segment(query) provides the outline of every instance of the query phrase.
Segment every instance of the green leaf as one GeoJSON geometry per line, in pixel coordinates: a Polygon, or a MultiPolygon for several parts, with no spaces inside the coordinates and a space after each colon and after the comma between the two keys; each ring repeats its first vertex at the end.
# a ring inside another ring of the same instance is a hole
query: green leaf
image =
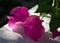
{"type": "Polygon", "coordinates": [[[58,1],[58,8],[60,8],[60,1],[58,1]]]}
{"type": "Polygon", "coordinates": [[[38,4],[42,6],[47,5],[52,5],[53,1],[54,0],[39,0],[38,4]]]}
{"type": "Polygon", "coordinates": [[[60,9],[56,8],[51,14],[52,18],[51,16],[51,19],[49,26],[50,24],[50,30],[51,32],[59,28],[60,26],[60,9]]]}
{"type": "Polygon", "coordinates": [[[54,11],[50,13],[52,17],[59,18],[60,18],[60,9],[54,9],[56,10],[52,10],[54,11]]]}
{"type": "Polygon", "coordinates": [[[60,0],[55,0],[54,3],[54,7],[56,8],[60,8],[60,0]]]}
{"type": "Polygon", "coordinates": [[[50,25],[50,30],[51,32],[55,30],[60,27],[60,18],[56,18],[52,17],[49,25],[50,25]]]}
{"type": "Polygon", "coordinates": [[[40,2],[39,0],[38,7],[38,8],[36,12],[47,13],[52,12],[53,11],[53,7],[52,6],[53,0],[41,0],[40,2]]]}
{"type": "Polygon", "coordinates": [[[40,13],[40,16],[44,16],[42,17],[46,16],[46,13],[40,13]]]}
{"type": "Polygon", "coordinates": [[[60,9],[59,9],[55,12],[58,14],[56,15],[58,19],[59,17],[60,19],[60,9]]]}

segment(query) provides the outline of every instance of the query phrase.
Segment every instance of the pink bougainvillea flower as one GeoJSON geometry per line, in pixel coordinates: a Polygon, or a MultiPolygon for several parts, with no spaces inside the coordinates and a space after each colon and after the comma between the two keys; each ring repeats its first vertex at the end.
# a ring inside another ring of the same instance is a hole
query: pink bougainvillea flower
{"type": "Polygon", "coordinates": [[[13,26],[15,23],[21,21],[19,22],[24,22],[27,16],[28,18],[29,14],[29,13],[27,8],[25,7],[21,7],[20,6],[13,8],[10,12],[10,14],[14,15],[12,16],[7,16],[7,17],[9,20],[8,25],[9,27],[13,27],[13,26]]]}
{"type": "Polygon", "coordinates": [[[23,24],[24,28],[24,31],[26,35],[36,41],[38,41],[43,34],[45,30],[43,26],[42,25],[42,20],[40,20],[39,16],[33,15],[32,15],[28,17],[27,18],[23,24]]]}
{"type": "Polygon", "coordinates": [[[20,34],[22,32],[23,33],[23,30],[24,30],[25,34],[27,36],[36,41],[38,41],[39,39],[43,34],[45,31],[44,27],[42,26],[42,23],[44,21],[40,20],[39,16],[36,16],[36,15],[31,15],[31,16],[29,16],[29,12],[28,12],[28,9],[24,7],[20,7],[20,6],[14,8],[10,11],[10,14],[12,14],[13,16],[7,16],[8,19],[9,19],[8,25],[9,27],[12,28],[13,31],[16,32],[20,34]],[[21,22],[21,23],[20,23],[21,22]],[[23,29],[24,28],[24,29],[23,29]]]}
{"type": "Polygon", "coordinates": [[[29,13],[27,8],[25,7],[18,6],[18,7],[13,8],[10,12],[10,14],[12,14],[16,17],[20,19],[23,19],[29,16],[29,13]]]}
{"type": "Polygon", "coordinates": [[[54,30],[52,33],[52,37],[54,38],[58,36],[60,36],[60,32],[57,31],[59,30],[54,30]]]}

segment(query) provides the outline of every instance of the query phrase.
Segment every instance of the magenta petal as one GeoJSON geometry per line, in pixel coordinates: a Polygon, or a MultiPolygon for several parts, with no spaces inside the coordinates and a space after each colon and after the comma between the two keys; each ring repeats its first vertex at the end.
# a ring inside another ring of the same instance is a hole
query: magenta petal
{"type": "Polygon", "coordinates": [[[29,16],[29,13],[27,8],[25,7],[21,7],[20,6],[13,8],[10,12],[10,14],[12,14],[16,17],[20,19],[23,19],[29,16]]]}
{"type": "Polygon", "coordinates": [[[17,33],[22,34],[23,32],[23,26],[21,21],[20,23],[20,20],[11,16],[7,16],[8,20],[9,18],[8,26],[13,29],[11,30],[17,33]]]}
{"type": "Polygon", "coordinates": [[[7,17],[9,20],[8,25],[10,28],[13,27],[13,26],[15,23],[20,21],[20,19],[10,16],[7,16],[7,17]]]}
{"type": "Polygon", "coordinates": [[[24,23],[27,24],[32,25],[38,22],[40,22],[42,25],[42,20],[40,20],[39,16],[33,15],[32,15],[28,17],[27,18],[24,23]]]}
{"type": "Polygon", "coordinates": [[[14,26],[12,28],[13,31],[20,34],[23,34],[24,29],[22,23],[16,22],[14,26]]]}
{"type": "Polygon", "coordinates": [[[27,17],[27,18],[24,23],[24,30],[26,35],[32,39],[36,41],[38,41],[41,37],[43,34],[45,30],[43,26],[42,25],[42,20],[40,20],[39,16],[32,15],[32,16],[27,17]]]}
{"type": "Polygon", "coordinates": [[[60,32],[59,32],[56,30],[55,29],[52,33],[52,37],[54,38],[58,36],[60,36],[60,32]]]}

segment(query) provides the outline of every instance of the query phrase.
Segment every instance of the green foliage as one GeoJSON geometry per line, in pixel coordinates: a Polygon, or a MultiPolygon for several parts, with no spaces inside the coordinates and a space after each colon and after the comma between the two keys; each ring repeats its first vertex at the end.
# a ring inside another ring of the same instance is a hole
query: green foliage
{"type": "Polygon", "coordinates": [[[60,18],[51,18],[50,25],[49,23],[50,27],[50,30],[51,32],[55,30],[59,27],[60,27],[60,18]]]}
{"type": "Polygon", "coordinates": [[[55,30],[59,27],[60,27],[60,0],[54,0],[56,1],[53,0],[40,0],[38,3],[38,8],[36,12],[42,13],[40,15],[46,16],[48,13],[51,15],[51,20],[49,26],[50,24],[50,30],[51,32],[55,30]],[[54,1],[54,6],[52,6],[53,1],[54,1]],[[44,13],[45,13],[45,14],[44,15],[44,13]]]}
{"type": "Polygon", "coordinates": [[[53,0],[41,0],[40,2],[39,0],[38,7],[38,8],[36,12],[44,13],[48,13],[53,11],[53,7],[52,6],[53,0]]]}

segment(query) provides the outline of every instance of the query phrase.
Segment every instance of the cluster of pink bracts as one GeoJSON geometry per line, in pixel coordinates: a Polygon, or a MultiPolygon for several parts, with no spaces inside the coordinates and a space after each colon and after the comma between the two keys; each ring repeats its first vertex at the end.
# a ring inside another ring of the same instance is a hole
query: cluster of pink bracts
{"type": "Polygon", "coordinates": [[[39,16],[34,15],[30,15],[27,8],[25,7],[21,7],[20,6],[13,8],[10,12],[10,14],[14,15],[12,16],[7,16],[8,20],[9,19],[8,25],[11,29],[12,28],[13,31],[19,33],[20,34],[23,30],[24,28],[24,31],[25,35],[36,41],[38,41],[41,37],[45,31],[44,27],[42,25],[43,20],[40,19],[39,16]]]}
{"type": "Polygon", "coordinates": [[[54,38],[58,36],[60,37],[60,31],[56,30],[55,29],[52,33],[52,37],[54,38]]]}

